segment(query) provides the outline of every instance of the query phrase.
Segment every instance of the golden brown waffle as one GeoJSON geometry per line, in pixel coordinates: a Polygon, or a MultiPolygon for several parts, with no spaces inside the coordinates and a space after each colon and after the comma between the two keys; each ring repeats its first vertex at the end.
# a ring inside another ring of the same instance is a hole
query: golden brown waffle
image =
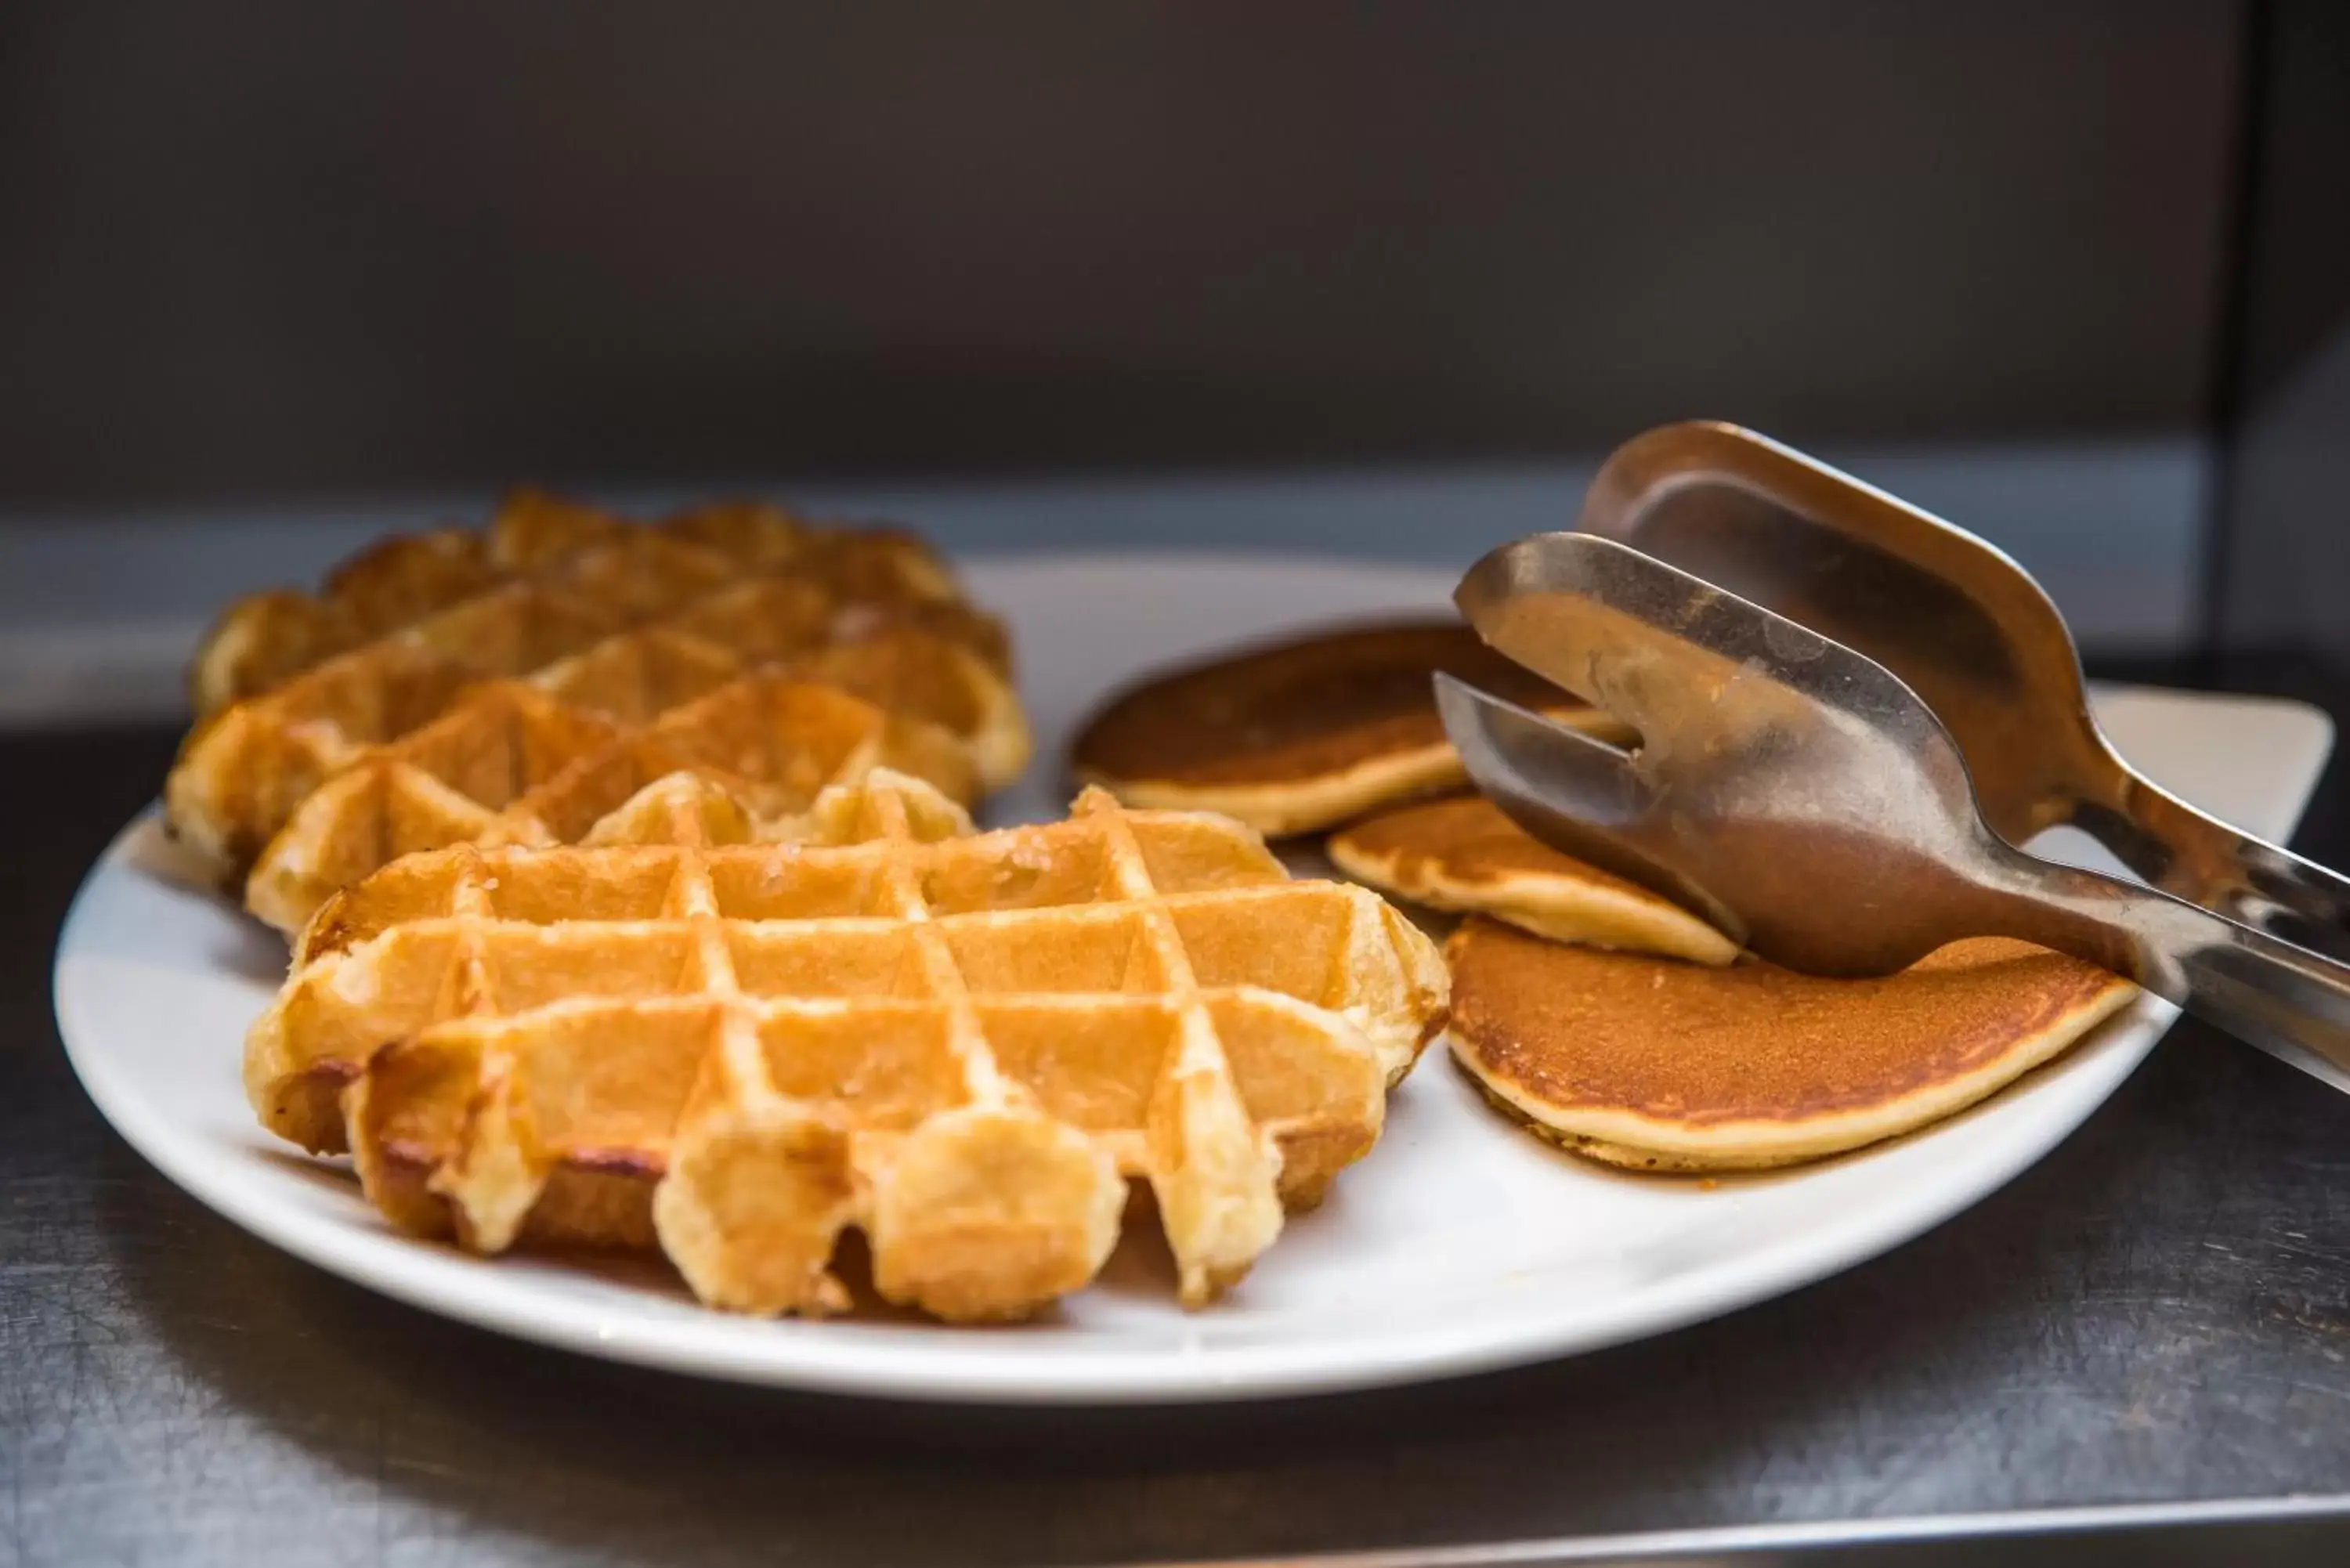
{"type": "Polygon", "coordinates": [[[322,595],[267,594],[233,607],[199,652],[194,680],[201,718],[165,786],[171,826],[226,880],[252,873],[248,900],[274,924],[295,928],[326,891],[406,850],[502,829],[533,842],[573,836],[546,807],[550,794],[577,802],[581,826],[628,793],[582,789],[583,779],[628,777],[628,788],[673,766],[706,766],[804,797],[839,774],[841,723],[830,715],[806,735],[796,726],[816,706],[775,701],[760,670],[827,685],[960,740],[962,760],[925,737],[865,749],[965,797],[1016,776],[1029,752],[1026,724],[1006,679],[1002,629],[959,597],[950,577],[915,539],[891,531],[812,530],[771,507],[706,508],[648,527],[527,493],[505,504],[484,535],[453,531],[386,542],[338,570],[322,595]]]}
{"type": "MultiPolygon", "coordinates": [[[[191,695],[199,718],[274,689],[333,656],[403,629],[496,587],[539,574],[591,545],[629,547],[653,538],[701,547],[723,559],[722,571],[702,561],[707,581],[806,569],[847,600],[930,607],[939,628],[970,641],[1001,667],[1007,658],[1002,628],[962,604],[951,576],[916,535],[899,529],[812,527],[782,508],[760,503],[723,503],[690,509],[649,528],[588,505],[523,488],[503,501],[486,531],[450,528],[383,539],[334,568],[318,594],[281,588],[251,596],[232,606],[208,633],[191,668],[191,695]]],[[[625,597],[631,586],[592,566],[571,574],[571,587],[608,600],[625,597]]],[[[697,563],[678,553],[662,552],[648,564],[693,578],[697,563]]],[[[642,585],[656,602],[669,596],[663,584],[642,585]]]]}
{"type": "Polygon", "coordinates": [[[660,836],[663,820],[684,843],[534,850],[463,847],[406,857],[337,896],[306,933],[292,977],[247,1041],[247,1086],[265,1124],[316,1148],[348,1139],[369,1193],[399,1223],[492,1252],[524,1241],[661,1245],[705,1302],[745,1311],[824,1313],[847,1303],[828,1263],[844,1228],[864,1231],[879,1293],[951,1319],[1018,1316],[1087,1282],[1115,1243],[1131,1177],[1151,1188],[1189,1305],[1230,1284],[1381,1130],[1385,1095],[1440,1023],[1447,979],[1431,942],[1367,889],[1289,879],[1255,834],[1215,815],[1128,811],[1090,790],[1062,823],[959,837],[959,813],[923,787],[882,773],[825,798],[795,846],[730,844],[702,786],[664,782],[621,837],[660,836]],[[348,1081],[342,1129],[329,1126],[334,1087],[348,1081]]]}
{"type": "Polygon", "coordinates": [[[755,674],[735,680],[632,731],[598,714],[574,710],[525,682],[484,686],[456,711],[336,773],[308,795],[263,852],[246,882],[246,905],[258,917],[289,934],[298,930],[333,893],[403,855],[466,842],[489,846],[577,843],[643,786],[681,770],[709,779],[759,820],[806,811],[822,791],[885,767],[922,779],[960,803],[975,799],[979,786],[968,744],[941,726],[886,711],[834,686],[792,674],[755,674]]]}

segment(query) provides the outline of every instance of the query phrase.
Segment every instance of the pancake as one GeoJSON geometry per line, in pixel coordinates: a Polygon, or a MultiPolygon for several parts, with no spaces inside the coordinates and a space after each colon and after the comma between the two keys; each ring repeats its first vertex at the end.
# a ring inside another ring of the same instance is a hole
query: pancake
{"type": "Polygon", "coordinates": [[[1467,776],[1441,729],[1430,677],[1442,670],[1503,698],[1607,734],[1627,734],[1619,724],[1485,646],[1469,627],[1456,620],[1430,619],[1350,627],[1253,649],[1159,676],[1118,696],[1086,725],[1073,748],[1073,769],[1083,783],[1100,784],[1134,806],[1219,811],[1273,836],[1320,830],[1386,805],[1463,788],[1467,776]]]}
{"type": "Polygon", "coordinates": [[[1484,918],[1464,923],[1447,948],[1453,978],[1451,1031],[1456,1060],[1500,1106],[1575,1152],[1630,1168],[1693,1171],[1766,1168],[1822,1158],[1908,1132],[1964,1109],[2054,1057],[2137,995],[2135,985],[2079,961],[2003,938],[1955,942],[1895,976],[1860,980],[1807,977],[1752,959],[1721,969],[1547,942],[1484,918]]]}
{"type": "Polygon", "coordinates": [[[1332,862],[1347,876],[1396,898],[1450,911],[1484,914],[1552,940],[1669,956],[1710,965],[1728,964],[1739,952],[1736,945],[1702,919],[1646,888],[1543,845],[1482,796],[1465,796],[1409,805],[1366,819],[1332,836],[1325,847],[1332,862]]]}

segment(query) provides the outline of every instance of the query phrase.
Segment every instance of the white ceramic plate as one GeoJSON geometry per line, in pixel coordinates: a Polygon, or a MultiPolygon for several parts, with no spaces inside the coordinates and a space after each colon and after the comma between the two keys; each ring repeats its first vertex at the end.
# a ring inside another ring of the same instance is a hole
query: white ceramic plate
{"type": "MultiPolygon", "coordinates": [[[[91,872],[62,933],[54,981],[60,1028],[76,1069],[105,1116],[170,1179],[238,1224],[323,1268],[427,1310],[574,1351],[721,1378],[892,1397],[1008,1402],[1226,1400],[1390,1384],[1529,1362],[1655,1334],[1783,1292],[1886,1251],[1965,1208],[2043,1155],[2099,1106],[2155,1044],[2173,1012],[2144,1000],[2049,1069],[1931,1132],[1800,1172],[1717,1185],[1610,1174],[1517,1132],[1483,1106],[1437,1049],[1397,1094],[1385,1138],[1317,1212],[1297,1218],[1242,1287],[1213,1308],[1188,1315],[1176,1308],[1155,1242],[1128,1241],[1098,1283],[1046,1320],[1005,1329],[951,1329],[911,1321],[765,1322],[699,1309],[657,1262],[598,1265],[515,1256],[486,1261],[393,1233],[361,1199],[348,1174],[276,1145],[256,1127],[238,1081],[242,1034],[283,973],[280,940],[176,876],[172,849],[151,815],[130,826],[91,872]]],[[[1003,818],[1053,815],[1061,805],[1057,771],[1071,726],[1107,689],[1168,659],[1319,619],[1443,603],[1450,577],[1412,568],[1230,557],[1054,557],[973,562],[974,591],[1014,621],[1040,745],[1037,775],[1000,805],[1003,818]]],[[[2170,787],[2259,833],[2282,836],[2294,822],[2331,742],[2325,719],[2293,703],[2135,691],[2103,694],[2099,711],[2124,750],[2170,787]]]]}

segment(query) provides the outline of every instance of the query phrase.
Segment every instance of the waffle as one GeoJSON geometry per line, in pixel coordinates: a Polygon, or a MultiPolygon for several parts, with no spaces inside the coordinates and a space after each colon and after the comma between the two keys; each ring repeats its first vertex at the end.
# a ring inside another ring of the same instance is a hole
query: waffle
{"type": "Polygon", "coordinates": [[[491,846],[576,843],[643,786],[673,772],[691,771],[723,788],[757,820],[789,818],[830,786],[854,782],[879,765],[920,777],[960,803],[975,799],[979,785],[969,745],[943,727],[895,714],[802,673],[759,673],[735,680],[634,730],[568,706],[524,682],[484,687],[444,717],[336,772],[309,794],[265,848],[245,883],[247,909],[284,932],[297,932],[332,893],[408,853],[469,842],[491,846]]]}
{"type": "Polygon", "coordinates": [[[1116,1241],[1131,1178],[1149,1186],[1189,1306],[1226,1288],[1381,1130],[1385,1096],[1441,1022],[1446,974],[1430,941],[1367,889],[1289,879],[1253,832],[1211,815],[1129,811],[1089,790],[1062,823],[964,837],[956,808],[923,787],[880,772],[823,798],[795,845],[727,843],[738,819],[702,780],[660,781],[577,847],[444,850],[408,857],[333,898],[306,933],[287,985],[248,1038],[247,1087],[266,1126],[314,1148],[348,1143],[369,1195],[400,1225],[493,1253],[518,1242],[660,1245],[703,1301],[743,1312],[823,1314],[847,1304],[829,1262],[844,1229],[863,1231],[879,1293],[951,1320],[1016,1317],[1087,1282],[1116,1241]]]}
{"type": "MultiPolygon", "coordinates": [[[[454,527],[382,539],[332,570],[318,594],[283,589],[256,594],[233,605],[207,634],[191,667],[191,698],[199,718],[273,690],[338,654],[400,631],[502,586],[537,575],[588,546],[630,546],[654,537],[712,551],[733,575],[810,568],[848,599],[929,606],[1002,667],[1007,655],[1000,627],[962,606],[952,577],[917,537],[902,530],[814,528],[773,504],[724,502],[680,513],[653,527],[635,524],[600,509],[524,488],[504,500],[485,532],[454,527]]],[[[586,592],[609,597],[625,585],[598,579],[590,567],[586,592]]],[[[671,555],[683,573],[693,574],[691,558],[671,555]]]]}
{"type": "MultiPolygon", "coordinates": [[[[968,605],[920,542],[897,532],[810,529],[771,507],[708,508],[645,526],[525,492],[505,503],[484,535],[453,530],[387,541],[337,570],[320,595],[265,594],[234,606],[200,649],[192,680],[200,716],[165,786],[169,824],[224,883],[255,873],[255,911],[290,929],[328,889],[440,832],[470,837],[572,770],[613,772],[676,756],[767,783],[821,784],[785,728],[750,744],[742,720],[794,720],[801,710],[768,700],[762,671],[822,683],[960,738],[969,764],[941,763],[935,781],[965,795],[1016,776],[1028,754],[1027,727],[1008,683],[1001,628],[968,605]],[[696,715],[719,726],[696,737],[696,715]]],[[[936,747],[921,745],[898,759],[926,773],[936,747]]]]}

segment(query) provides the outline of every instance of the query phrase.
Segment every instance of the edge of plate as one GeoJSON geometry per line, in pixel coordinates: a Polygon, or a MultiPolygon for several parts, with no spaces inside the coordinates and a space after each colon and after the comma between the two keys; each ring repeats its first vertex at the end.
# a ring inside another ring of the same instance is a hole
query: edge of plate
{"type": "MultiPolygon", "coordinates": [[[[1762,1269],[1697,1273],[1630,1297],[1627,1307],[1556,1318],[1526,1311],[1463,1330],[1446,1324],[1389,1332],[1336,1354],[1312,1346],[1196,1346],[1183,1350],[1064,1352],[1025,1361],[962,1355],[943,1337],[937,1350],[910,1353],[903,1343],[861,1343],[812,1325],[716,1315],[648,1337],[618,1328],[586,1302],[548,1299],[482,1261],[386,1231],[363,1230],[251,1199],[233,1184],[215,1181],[169,1123],[120,1085],[84,1044],[68,970],[93,894],[109,875],[129,875],[127,847],[159,813],[151,805],[114,836],[83,880],[62,923],[52,965],[53,1008],[69,1064],[103,1117],[144,1158],[196,1200],[279,1249],[353,1283],[439,1315],[582,1355],[733,1382],[910,1401],[1008,1405],[1134,1405],[1225,1402],[1336,1393],[1476,1375],[1596,1350],[1688,1326],[1833,1276],[1923,1235],[2005,1185],[2070,1137],[2145,1058],[2178,1014],[2169,1005],[2144,996],[2098,1031],[2108,1048],[2066,1068],[2070,1102],[2051,1125],[1969,1171],[1888,1225],[1871,1213],[1812,1233],[1762,1269]]],[[[2316,784],[2314,772],[2294,818],[2316,784]]]]}
{"type": "Polygon", "coordinates": [[[2140,1035],[2073,1068],[2073,1104],[2043,1139],[2024,1140],[1950,1184],[1893,1226],[1856,1221],[1818,1231],[1761,1271],[1704,1272],[1628,1297],[1625,1307],[1548,1324],[1534,1311],[1465,1331],[1404,1329],[1378,1335],[1375,1349],[1321,1355],[1292,1345],[1079,1354],[1016,1361],[962,1356],[949,1340],[935,1354],[910,1353],[905,1344],[854,1345],[816,1324],[778,1324],[715,1314],[684,1333],[642,1336],[616,1326],[585,1301],[546,1300],[524,1281],[500,1278],[494,1264],[387,1231],[362,1230],[251,1198],[234,1184],[215,1180],[172,1128],[85,1048],[68,969],[92,889],[106,874],[127,874],[127,846],[157,815],[151,806],[116,835],[78,892],[63,925],[52,976],[59,1033],[77,1075],[105,1119],[143,1158],[190,1196],[255,1236],[330,1273],[407,1304],[535,1343],[606,1359],[743,1383],[917,1401],[996,1404],[1134,1404],[1219,1402],[1331,1393],[1474,1375],[1600,1349],[1690,1325],[1829,1277],[1923,1234],[2004,1185],[2072,1134],[2148,1054],[2177,1012],[2145,997],[2099,1031],[2138,1029],[2140,1035]],[[752,1334],[756,1349],[727,1343],[752,1334]]]}

